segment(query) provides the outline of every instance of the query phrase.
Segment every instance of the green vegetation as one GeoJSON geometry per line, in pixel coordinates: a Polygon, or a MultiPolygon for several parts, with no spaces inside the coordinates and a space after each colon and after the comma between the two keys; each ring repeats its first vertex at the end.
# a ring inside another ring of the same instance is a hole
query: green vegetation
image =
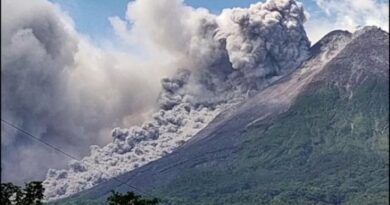
{"type": "Polygon", "coordinates": [[[129,192],[126,194],[121,194],[117,192],[113,191],[112,190],[112,195],[107,199],[109,205],[156,205],[160,202],[159,201],[157,198],[151,199],[144,199],[140,196],[133,193],[134,192],[129,192]]]}
{"type": "Polygon", "coordinates": [[[296,205],[336,205],[340,204],[349,205],[378,205],[389,204],[389,178],[388,174],[389,168],[388,160],[389,148],[388,142],[389,134],[389,93],[388,80],[367,76],[366,80],[352,89],[353,97],[341,86],[330,82],[312,83],[306,91],[300,95],[295,103],[288,112],[271,121],[262,121],[248,128],[239,136],[243,141],[232,158],[215,162],[210,161],[196,166],[181,175],[172,183],[155,191],[155,194],[166,196],[172,204],[204,205],[209,204],[218,204],[241,205],[247,204],[296,205]]]}
{"type": "Polygon", "coordinates": [[[1,204],[4,205],[38,205],[42,204],[41,200],[43,199],[43,195],[44,189],[41,182],[34,182],[36,181],[26,184],[25,186],[22,190],[21,187],[14,185],[11,183],[1,183],[1,204]]]}
{"type": "Polygon", "coordinates": [[[127,192],[126,194],[122,194],[114,191],[112,191],[112,195],[108,197],[107,202],[91,200],[79,200],[81,199],[69,200],[70,201],[55,203],[57,202],[48,203],[48,205],[156,205],[160,203],[160,200],[156,198],[150,199],[143,198],[143,197],[132,192],[127,192]]]}
{"type": "MultiPolygon", "coordinates": [[[[389,204],[389,143],[389,90],[388,79],[366,74],[365,80],[346,89],[345,84],[323,80],[314,82],[298,97],[296,101],[287,112],[272,119],[266,119],[248,127],[237,136],[242,141],[228,158],[209,160],[185,170],[172,182],[163,187],[159,187],[151,193],[157,196],[164,196],[164,202],[160,204],[179,205],[213,205],[217,204],[232,205],[344,205],[380,205],[389,204]]],[[[85,201],[79,199],[72,202],[61,203],[71,205],[106,204],[101,202],[85,201]]]]}
{"type": "MultiPolygon", "coordinates": [[[[34,181],[25,185],[22,191],[21,187],[15,185],[11,183],[1,183],[1,205],[39,205],[43,204],[42,202],[44,189],[41,182],[34,181]]],[[[107,202],[87,200],[75,200],[62,203],[58,203],[54,202],[52,203],[48,203],[48,205],[54,205],[58,204],[67,205],[131,205],[155,205],[159,204],[160,200],[156,198],[150,199],[143,198],[143,197],[132,192],[127,192],[126,194],[122,194],[114,191],[112,191],[112,196],[108,197],[107,202]]]]}

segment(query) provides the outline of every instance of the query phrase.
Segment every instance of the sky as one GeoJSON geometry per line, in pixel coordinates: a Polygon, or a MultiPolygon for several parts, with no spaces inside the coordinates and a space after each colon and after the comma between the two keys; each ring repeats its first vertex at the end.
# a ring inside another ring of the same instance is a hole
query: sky
{"type": "MultiPolygon", "coordinates": [[[[312,43],[316,42],[324,35],[330,31],[335,29],[346,28],[350,30],[354,29],[357,25],[379,24],[386,28],[383,30],[388,30],[388,0],[300,0],[310,17],[306,24],[306,28],[309,37],[312,43]]],[[[127,4],[134,0],[49,0],[58,4],[62,10],[70,16],[74,20],[77,31],[85,35],[98,46],[109,47],[119,47],[121,45],[109,20],[110,17],[115,16],[126,19],[127,4]]],[[[213,14],[218,14],[225,8],[241,7],[245,8],[254,3],[259,2],[259,0],[184,0],[185,4],[197,8],[201,7],[206,8],[213,14]]]]}
{"type": "MultiPolygon", "coordinates": [[[[87,35],[91,40],[97,44],[106,44],[111,41],[115,41],[115,33],[108,19],[112,16],[117,16],[124,19],[126,15],[127,5],[131,0],[50,0],[53,2],[58,4],[62,10],[70,16],[74,21],[76,29],[81,33],[87,35]]],[[[219,14],[224,8],[243,7],[247,7],[252,4],[260,1],[258,0],[185,0],[185,4],[197,8],[201,7],[206,8],[213,14],[219,14]]],[[[306,10],[317,16],[325,16],[325,13],[319,8],[314,0],[303,0],[302,2],[306,10]]]]}

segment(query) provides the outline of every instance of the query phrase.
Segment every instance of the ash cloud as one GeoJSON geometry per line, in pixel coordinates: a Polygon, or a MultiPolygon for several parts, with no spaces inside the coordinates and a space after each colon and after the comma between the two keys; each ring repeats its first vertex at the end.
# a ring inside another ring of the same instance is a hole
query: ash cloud
{"type": "MultiPolygon", "coordinates": [[[[4,0],[2,4],[2,46],[1,79],[2,111],[1,118],[11,122],[43,140],[77,156],[85,156],[91,143],[103,145],[112,141],[110,134],[112,128],[118,126],[128,126],[142,123],[142,119],[147,118],[149,112],[155,107],[154,103],[160,89],[160,78],[165,75],[163,69],[158,68],[153,60],[147,63],[139,61],[125,53],[100,49],[95,47],[89,43],[86,37],[82,36],[75,31],[70,18],[63,14],[58,7],[45,0],[24,1],[20,0],[4,0]]],[[[2,180],[20,183],[27,181],[44,179],[47,168],[63,167],[67,164],[68,158],[41,145],[2,123],[2,180]]]]}
{"type": "Polygon", "coordinates": [[[168,77],[161,80],[161,90],[157,102],[158,108],[152,116],[140,126],[135,126],[128,128],[115,128],[112,132],[113,142],[105,146],[91,146],[89,155],[82,160],[70,163],[67,169],[55,170],[51,168],[43,185],[47,187],[45,195],[47,199],[52,200],[65,197],[91,187],[103,181],[146,164],[167,154],[188,140],[203,128],[223,110],[244,100],[253,93],[257,92],[275,80],[295,69],[308,57],[309,41],[303,28],[305,17],[302,5],[292,0],[268,0],[267,2],[254,4],[245,9],[240,8],[226,9],[218,16],[211,14],[205,9],[194,9],[186,5],[180,0],[136,0],[128,5],[127,20],[123,20],[117,17],[109,18],[118,35],[130,44],[137,44],[152,52],[158,51],[163,56],[169,59],[176,72],[168,77]]]}

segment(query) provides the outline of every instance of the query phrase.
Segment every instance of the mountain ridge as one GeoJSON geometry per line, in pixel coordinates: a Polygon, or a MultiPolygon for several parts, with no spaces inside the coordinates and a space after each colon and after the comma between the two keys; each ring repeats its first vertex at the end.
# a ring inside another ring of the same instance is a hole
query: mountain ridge
{"type": "MultiPolygon", "coordinates": [[[[200,202],[199,196],[190,193],[197,192],[181,183],[185,179],[197,185],[186,171],[198,176],[200,175],[192,170],[206,170],[210,174],[210,167],[217,167],[221,164],[227,164],[231,161],[240,164],[247,161],[247,158],[240,159],[245,151],[243,146],[247,142],[239,136],[247,135],[258,129],[265,134],[279,120],[288,120],[294,117],[301,119],[291,109],[307,111],[300,104],[307,104],[309,108],[313,106],[311,99],[327,109],[332,109],[332,103],[346,110],[341,110],[350,116],[354,124],[359,124],[362,120],[354,122],[356,113],[347,109],[344,104],[348,104],[352,100],[352,105],[362,109],[372,110],[364,105],[360,105],[354,98],[368,95],[364,89],[379,89],[380,94],[389,89],[385,85],[388,80],[388,71],[384,68],[388,63],[388,34],[374,27],[367,27],[362,30],[353,34],[343,31],[334,31],[328,34],[311,48],[313,55],[299,69],[279,80],[247,101],[220,114],[205,128],[183,146],[178,148],[174,153],[119,177],[122,181],[126,181],[144,191],[163,194],[168,192],[168,196],[179,199],[176,203],[184,202],[179,200],[191,199],[200,202]],[[179,183],[179,188],[173,188],[175,183],[179,183]],[[366,51],[362,53],[355,52],[361,50],[366,51]],[[375,68],[369,69],[370,64],[375,68]],[[354,60],[360,63],[354,64],[354,60]],[[369,77],[362,79],[364,75],[369,77]],[[381,49],[386,52],[380,53],[381,49]]],[[[107,195],[101,194],[121,183],[111,180],[98,185],[90,190],[76,194],[71,198],[104,199],[107,195]]],[[[318,193],[314,193],[315,197],[305,195],[304,199],[296,198],[294,203],[306,204],[314,201],[318,204],[342,204],[349,198],[332,193],[324,198],[319,197],[318,193]]],[[[268,172],[274,168],[263,168],[276,163],[276,167],[282,167],[286,165],[275,162],[263,155],[256,155],[260,158],[252,160],[267,160],[260,164],[253,164],[249,165],[261,169],[259,180],[265,180],[267,176],[278,176],[278,173],[285,175],[283,169],[278,169],[274,172],[268,172]]],[[[305,159],[313,153],[315,143],[321,144],[324,139],[320,138],[310,146],[300,144],[297,164],[291,167],[301,167],[300,163],[306,163],[305,159]]],[[[286,190],[274,195],[270,192],[260,203],[285,204],[274,199],[282,194],[286,201],[295,197],[286,194],[286,190]]],[[[379,159],[388,152],[388,148],[375,141],[372,145],[376,149],[381,150],[379,155],[372,154],[379,159]]],[[[272,155],[276,149],[269,144],[259,146],[272,155]]],[[[381,102],[378,109],[382,111],[378,126],[383,124],[383,113],[388,112],[381,102]]],[[[129,191],[128,187],[123,185],[116,188],[117,191],[129,191]]],[[[326,125],[337,131],[347,128],[341,128],[336,125],[326,125]]],[[[275,155],[290,158],[284,151],[275,155]]],[[[329,163],[333,166],[332,161],[341,159],[331,157],[329,163]]],[[[350,126],[352,130],[361,128],[352,124],[350,126]]],[[[384,136],[388,132],[388,127],[383,127],[384,136]]],[[[333,144],[327,144],[320,148],[333,147],[333,144]]],[[[298,176],[297,179],[305,181],[305,176],[298,176]]],[[[250,183],[250,175],[248,175],[249,187],[256,186],[250,183]]],[[[303,141],[314,140],[314,138],[302,138],[303,141]]],[[[307,193],[299,188],[296,193],[307,193]]],[[[358,152],[360,157],[364,158],[364,153],[358,152]]],[[[383,133],[379,138],[374,140],[383,140],[383,133]]],[[[248,141],[259,139],[249,137],[248,141]]],[[[343,121],[342,116],[334,117],[343,121]]],[[[367,103],[371,103],[371,95],[370,95],[367,103]]],[[[385,164],[384,170],[388,169],[388,165],[385,164]]],[[[324,129],[320,125],[317,129],[324,129]]],[[[349,143],[342,141],[349,147],[349,143]]],[[[272,159],[278,161],[278,157],[272,159]]],[[[367,127],[375,126],[371,124],[367,127]]],[[[216,199],[215,203],[220,202],[216,199]]],[[[316,111],[312,111],[315,115],[316,111]]]]}

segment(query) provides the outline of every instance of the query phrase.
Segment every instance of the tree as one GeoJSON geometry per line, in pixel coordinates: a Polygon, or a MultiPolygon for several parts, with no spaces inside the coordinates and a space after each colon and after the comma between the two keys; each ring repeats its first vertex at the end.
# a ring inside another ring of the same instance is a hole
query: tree
{"type": "Polygon", "coordinates": [[[20,201],[21,196],[22,194],[20,189],[21,188],[17,186],[12,184],[13,183],[1,183],[1,204],[4,205],[9,205],[14,204],[11,202],[15,202],[20,201]]]}
{"type": "Polygon", "coordinates": [[[41,200],[43,199],[44,195],[43,196],[44,189],[41,182],[35,182],[37,181],[33,182],[27,183],[24,189],[24,196],[21,205],[40,205],[42,204],[41,200]]]}
{"type": "Polygon", "coordinates": [[[44,189],[42,185],[42,182],[34,181],[33,182],[27,183],[23,189],[23,190],[18,186],[14,185],[11,183],[1,183],[1,204],[4,205],[40,205],[42,204],[41,200],[43,199],[44,195],[43,196],[44,189]]]}
{"type": "Polygon", "coordinates": [[[160,200],[156,198],[152,199],[146,199],[142,198],[142,196],[134,194],[133,192],[127,192],[126,194],[122,194],[114,191],[112,191],[112,194],[107,200],[109,204],[110,205],[157,205],[160,201],[160,200]]]}

